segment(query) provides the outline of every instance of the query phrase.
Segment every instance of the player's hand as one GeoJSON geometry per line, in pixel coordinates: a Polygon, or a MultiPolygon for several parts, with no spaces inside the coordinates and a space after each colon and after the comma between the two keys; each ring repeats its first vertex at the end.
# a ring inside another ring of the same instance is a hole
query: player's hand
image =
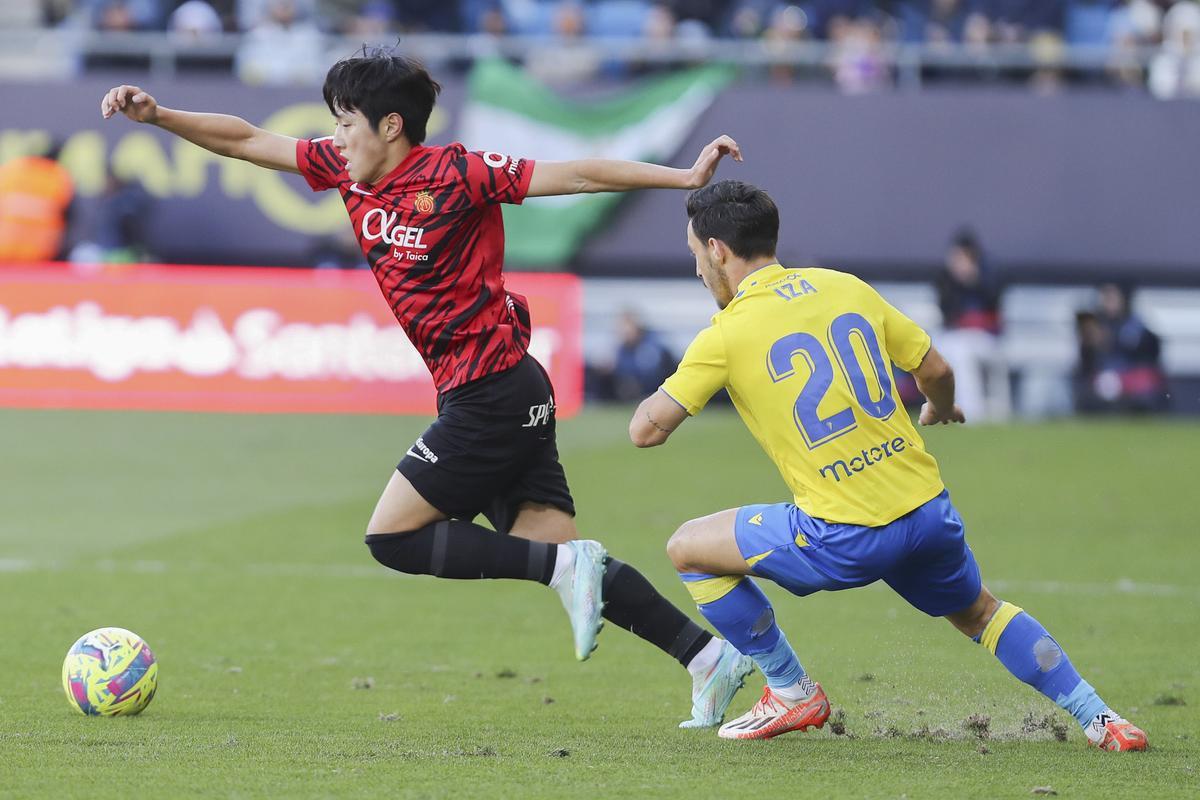
{"type": "Polygon", "coordinates": [[[739,145],[729,135],[722,135],[703,148],[695,163],[688,173],[687,188],[696,189],[703,187],[711,180],[722,157],[730,155],[738,162],[744,161],[739,145]]]}
{"type": "Polygon", "coordinates": [[[965,417],[960,407],[956,403],[952,408],[950,412],[945,414],[940,413],[935,409],[931,403],[927,402],[922,405],[918,423],[924,426],[938,424],[965,423],[965,417]]]}
{"type": "Polygon", "coordinates": [[[102,100],[100,105],[102,116],[106,119],[110,118],[120,111],[131,120],[142,123],[153,123],[157,117],[158,107],[155,98],[137,86],[127,85],[121,85],[110,90],[102,100]]]}

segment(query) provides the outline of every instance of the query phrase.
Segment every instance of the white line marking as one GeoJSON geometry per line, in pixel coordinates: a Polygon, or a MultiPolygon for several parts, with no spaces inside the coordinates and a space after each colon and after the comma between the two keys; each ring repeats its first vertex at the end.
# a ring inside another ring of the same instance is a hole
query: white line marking
{"type": "MultiPolygon", "coordinates": [[[[92,571],[108,573],[174,574],[218,571],[256,576],[370,579],[391,578],[399,574],[380,565],[369,564],[274,563],[270,562],[231,564],[202,561],[172,561],[150,560],[124,561],[108,558],[90,562],[80,561],[37,560],[17,558],[0,558],[0,573],[32,573],[92,571]]],[[[1084,582],[1008,579],[987,580],[986,585],[998,592],[1023,592],[1071,595],[1126,595],[1152,597],[1168,597],[1200,600],[1200,586],[1138,582],[1128,578],[1120,578],[1113,582],[1084,582]]]]}

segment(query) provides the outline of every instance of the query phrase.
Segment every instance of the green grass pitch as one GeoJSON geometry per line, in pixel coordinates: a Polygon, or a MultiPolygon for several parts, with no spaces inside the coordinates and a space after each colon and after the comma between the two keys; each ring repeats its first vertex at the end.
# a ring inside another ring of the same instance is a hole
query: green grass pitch
{"type": "MultiPolygon", "coordinates": [[[[1146,754],[1104,754],[1089,750],[1076,724],[944,623],[915,612],[881,586],[800,600],[770,586],[780,621],[807,667],[843,714],[845,736],[825,730],[758,743],[723,743],[711,733],[675,729],[689,708],[687,675],[677,664],[623,630],[606,627],[592,661],[574,662],[567,619],[548,588],[516,582],[455,582],[398,576],[374,564],[361,541],[362,529],[389,472],[426,421],[412,418],[279,417],[0,411],[0,614],[0,797],[93,797],[99,790],[146,797],[794,797],[1023,798],[1048,785],[1061,797],[1200,797],[1200,588],[1195,507],[1200,430],[1195,424],[1143,422],[939,429],[926,432],[990,586],[1043,621],[1106,700],[1146,729],[1153,748],[1146,754]],[[59,684],[62,657],[78,635],[105,624],[127,627],[146,637],[160,659],[159,694],[143,716],[127,719],[84,719],[68,707],[59,684]],[[983,740],[964,725],[972,715],[989,718],[983,740]],[[1058,741],[1045,716],[1065,726],[1067,742],[1058,741]]],[[[585,532],[645,572],[660,589],[699,619],[664,555],[664,541],[682,520],[727,507],[787,499],[783,484],[734,415],[713,411],[690,423],[666,448],[639,453],[625,439],[626,412],[591,412],[559,425],[562,450],[585,532]]],[[[762,678],[756,674],[733,703],[738,714],[754,702],[762,678]]]]}

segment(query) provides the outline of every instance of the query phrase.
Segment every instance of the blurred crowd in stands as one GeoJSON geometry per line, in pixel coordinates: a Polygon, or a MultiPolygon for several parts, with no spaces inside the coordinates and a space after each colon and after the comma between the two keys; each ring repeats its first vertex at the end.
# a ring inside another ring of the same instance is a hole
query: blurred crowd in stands
{"type": "MultiPolygon", "coordinates": [[[[1007,419],[1013,413],[1012,371],[1021,365],[1011,363],[1002,342],[1001,286],[973,232],[965,228],[952,239],[935,283],[943,328],[934,338],[938,347],[955,370],[957,399],[968,419],[982,421],[1007,419]]],[[[1071,378],[1071,403],[1078,413],[1131,413],[1164,411],[1167,407],[1167,382],[1161,359],[1161,340],[1132,309],[1132,284],[1101,283],[1093,303],[1076,311],[1076,334],[1079,356],[1071,378]]]]}
{"type": "Polygon", "coordinates": [[[1062,80],[1061,64],[1067,46],[1101,48],[1109,53],[1108,74],[1118,82],[1148,86],[1158,96],[1200,95],[1200,3],[1195,0],[5,0],[1,21],[7,27],[24,24],[108,31],[164,31],[199,39],[221,33],[245,33],[260,50],[275,53],[277,63],[264,65],[261,81],[292,77],[306,65],[288,64],[289,52],[301,60],[319,50],[320,37],[333,33],[370,40],[415,32],[508,34],[568,42],[586,38],[705,41],[711,39],[762,40],[772,45],[809,41],[826,42],[834,49],[828,63],[838,84],[846,91],[869,91],[889,84],[892,79],[884,48],[891,43],[914,43],[936,48],[984,51],[994,45],[1020,47],[1041,67],[1034,82],[1049,85],[1062,80]]]}
{"type": "MultiPolygon", "coordinates": [[[[1031,380],[1018,356],[1005,346],[1001,302],[1004,287],[994,273],[974,232],[963,228],[950,241],[943,264],[933,281],[942,323],[931,330],[937,348],[954,368],[957,402],[971,422],[1001,422],[1017,413],[1037,417],[1074,412],[1083,414],[1164,412],[1169,408],[1168,381],[1162,361],[1162,340],[1132,308],[1133,284],[1103,283],[1096,288],[1094,298],[1074,311],[1077,357],[1069,374],[1056,374],[1049,385],[1034,385],[1017,392],[1016,382],[1031,380]]],[[[611,354],[588,362],[585,377],[585,394],[589,401],[635,402],[655,391],[674,370],[678,358],[664,340],[636,311],[627,308],[615,320],[611,354]]],[[[914,408],[924,401],[910,376],[896,372],[896,385],[905,404],[914,408]]]]}

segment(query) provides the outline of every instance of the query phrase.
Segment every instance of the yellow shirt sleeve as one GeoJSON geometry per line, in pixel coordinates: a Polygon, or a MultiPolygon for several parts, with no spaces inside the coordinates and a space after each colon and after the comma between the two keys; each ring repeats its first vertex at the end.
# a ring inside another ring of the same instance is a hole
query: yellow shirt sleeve
{"type": "Polygon", "coordinates": [[[886,301],[872,289],[883,311],[884,325],[884,348],[892,361],[905,371],[911,372],[920,365],[931,346],[931,339],[928,333],[908,317],[886,301]]]}
{"type": "Polygon", "coordinates": [[[714,394],[726,385],[728,375],[727,360],[723,338],[719,328],[715,323],[699,333],[689,346],[675,373],[668,377],[660,389],[684,408],[690,416],[699,413],[714,394]]]}

